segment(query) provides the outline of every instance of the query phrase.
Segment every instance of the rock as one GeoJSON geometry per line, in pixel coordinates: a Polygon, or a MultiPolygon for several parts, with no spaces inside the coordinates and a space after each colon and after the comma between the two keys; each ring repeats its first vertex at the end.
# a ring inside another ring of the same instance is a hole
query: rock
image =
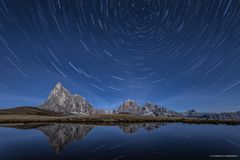
{"type": "Polygon", "coordinates": [[[131,100],[129,100],[125,101],[118,109],[118,110],[115,111],[115,113],[119,113],[130,114],[139,115],[143,114],[141,112],[141,107],[139,106],[138,105],[135,101],[131,100]]]}
{"type": "Polygon", "coordinates": [[[240,120],[240,111],[236,112],[229,112],[225,113],[227,112],[219,113],[212,113],[198,112],[194,110],[190,110],[182,114],[183,117],[192,118],[210,119],[213,120],[240,120]]]}
{"type": "Polygon", "coordinates": [[[112,113],[117,113],[132,114],[136,115],[151,116],[178,116],[180,115],[176,112],[169,110],[168,109],[164,107],[160,107],[159,105],[153,104],[149,102],[142,106],[139,106],[135,101],[131,100],[128,100],[122,104],[117,110],[112,113]]]}
{"type": "Polygon", "coordinates": [[[48,98],[48,100],[41,105],[40,104],[39,108],[52,111],[66,115],[75,114],[87,115],[95,113],[94,112],[94,110],[92,106],[86,101],[84,97],[81,96],[76,94],[72,95],[69,91],[62,86],[61,83],[57,83],[56,85],[51,92],[48,98]]]}
{"type": "Polygon", "coordinates": [[[182,113],[173,111],[155,104],[149,102],[142,106],[138,105],[135,101],[131,100],[127,100],[121,105],[120,105],[118,109],[111,112],[101,109],[95,109],[87,102],[85,98],[77,94],[72,95],[69,91],[62,86],[61,83],[57,83],[51,92],[49,96],[47,101],[46,101],[41,105],[39,107],[41,110],[52,111],[55,113],[66,115],[76,114],[79,115],[102,114],[129,114],[145,116],[162,116],[175,117],[198,118],[202,119],[223,120],[240,120],[240,111],[236,112],[220,113],[210,113],[198,112],[194,109],[182,113]]]}
{"type": "Polygon", "coordinates": [[[142,108],[142,114],[145,115],[154,115],[152,116],[156,115],[154,113],[157,109],[158,108],[160,107],[157,105],[155,105],[149,102],[147,102],[142,108]]]}

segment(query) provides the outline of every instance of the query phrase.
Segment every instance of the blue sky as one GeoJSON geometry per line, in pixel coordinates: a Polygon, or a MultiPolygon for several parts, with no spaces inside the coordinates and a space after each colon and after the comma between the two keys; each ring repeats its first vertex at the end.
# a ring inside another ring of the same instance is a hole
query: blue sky
{"type": "Polygon", "coordinates": [[[0,108],[24,105],[37,105],[46,100],[50,91],[56,83],[60,82],[73,93],[77,93],[87,98],[94,106],[109,109],[115,108],[127,99],[133,99],[141,104],[150,101],[178,111],[184,111],[192,108],[202,111],[231,111],[240,110],[240,46],[240,21],[239,17],[240,13],[240,1],[214,0],[209,1],[195,0],[170,1],[146,0],[141,1],[135,0],[111,0],[67,1],[63,0],[57,1],[12,1],[2,0],[0,4],[0,108]]]}

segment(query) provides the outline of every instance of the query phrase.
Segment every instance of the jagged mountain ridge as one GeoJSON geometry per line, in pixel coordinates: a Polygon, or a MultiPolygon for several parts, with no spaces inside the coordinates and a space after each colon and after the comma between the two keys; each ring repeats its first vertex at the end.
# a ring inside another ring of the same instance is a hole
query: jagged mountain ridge
{"type": "Polygon", "coordinates": [[[234,112],[230,112],[214,113],[198,112],[195,110],[190,110],[184,113],[182,113],[182,116],[188,118],[197,118],[204,119],[221,120],[240,120],[240,111],[234,112]]]}
{"type": "Polygon", "coordinates": [[[142,106],[138,105],[134,100],[130,100],[130,99],[126,101],[121,105],[119,107],[115,112],[116,113],[124,113],[138,115],[158,116],[181,116],[177,112],[169,110],[167,108],[159,106],[159,105],[148,102],[142,106]]]}
{"type": "Polygon", "coordinates": [[[41,106],[40,104],[39,108],[49,110],[67,115],[72,114],[80,114],[85,115],[94,114],[94,109],[90,103],[83,97],[77,94],[72,95],[68,90],[63,87],[61,83],[57,83],[56,85],[51,92],[49,96],[47,101],[45,101],[41,106]]]}
{"type": "Polygon", "coordinates": [[[216,113],[198,112],[195,110],[193,110],[193,109],[186,112],[178,112],[170,110],[164,107],[159,106],[159,105],[148,102],[142,106],[138,105],[134,100],[127,100],[121,105],[119,107],[115,112],[116,113],[124,113],[136,115],[140,115],[157,116],[177,117],[192,118],[206,119],[219,120],[240,120],[240,111],[236,112],[230,112],[216,113]]]}
{"type": "Polygon", "coordinates": [[[116,110],[116,113],[120,113],[127,114],[125,113],[129,114],[140,115],[142,114],[141,109],[141,108],[135,101],[131,100],[128,100],[123,103],[123,104],[119,106],[118,110],[116,110]]]}
{"type": "MultiPolygon", "coordinates": [[[[240,111],[236,112],[220,113],[212,113],[198,112],[194,110],[190,110],[186,112],[178,112],[170,110],[164,107],[159,106],[159,105],[148,102],[142,106],[138,105],[134,100],[127,100],[121,105],[117,109],[110,113],[119,114],[130,114],[144,116],[163,116],[174,117],[197,118],[203,119],[224,120],[240,120],[240,111]]],[[[43,104],[39,106],[40,109],[45,110],[52,111],[66,115],[70,115],[74,114],[81,115],[102,114],[109,113],[102,109],[97,109],[92,106],[85,98],[77,94],[71,94],[67,89],[63,87],[61,83],[57,83],[51,92],[47,100],[43,104]]]]}

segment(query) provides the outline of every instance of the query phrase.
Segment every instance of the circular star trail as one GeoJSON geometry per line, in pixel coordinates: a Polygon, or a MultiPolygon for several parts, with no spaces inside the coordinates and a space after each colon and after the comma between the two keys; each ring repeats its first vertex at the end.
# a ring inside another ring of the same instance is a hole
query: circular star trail
{"type": "Polygon", "coordinates": [[[240,109],[240,103],[239,99],[240,93],[240,18],[240,1],[234,0],[213,0],[209,1],[195,0],[84,0],[75,1],[71,0],[25,0],[21,1],[13,0],[1,0],[0,6],[0,106],[5,107],[17,105],[36,105],[46,99],[51,88],[58,82],[62,82],[64,86],[73,92],[78,93],[85,97],[93,104],[98,107],[109,108],[114,108],[126,99],[134,99],[140,103],[151,101],[179,111],[192,108],[204,111],[228,111],[240,109]]]}

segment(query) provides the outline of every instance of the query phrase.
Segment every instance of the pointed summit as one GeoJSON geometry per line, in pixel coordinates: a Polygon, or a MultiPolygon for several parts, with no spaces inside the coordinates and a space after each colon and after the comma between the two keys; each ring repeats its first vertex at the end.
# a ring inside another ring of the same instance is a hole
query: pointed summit
{"type": "Polygon", "coordinates": [[[92,114],[94,111],[93,107],[86,101],[84,97],[81,96],[76,94],[72,95],[71,94],[68,90],[64,88],[60,82],[55,85],[55,86],[52,90],[48,98],[48,100],[41,105],[40,104],[40,108],[53,111],[67,115],[72,114],[82,114],[86,115],[88,114],[92,114]]]}
{"type": "Polygon", "coordinates": [[[128,99],[123,103],[136,103],[134,100],[128,99]]]}
{"type": "Polygon", "coordinates": [[[57,97],[61,96],[61,97],[65,96],[65,97],[70,95],[70,92],[66,89],[64,88],[60,82],[58,82],[52,90],[48,98],[49,99],[51,99],[51,97],[57,97]]]}
{"type": "Polygon", "coordinates": [[[58,91],[62,89],[63,89],[67,90],[62,86],[63,85],[59,82],[53,87],[52,92],[53,90],[58,91]]]}
{"type": "Polygon", "coordinates": [[[55,86],[54,88],[56,88],[60,89],[62,86],[62,85],[59,81],[55,86]]]}

